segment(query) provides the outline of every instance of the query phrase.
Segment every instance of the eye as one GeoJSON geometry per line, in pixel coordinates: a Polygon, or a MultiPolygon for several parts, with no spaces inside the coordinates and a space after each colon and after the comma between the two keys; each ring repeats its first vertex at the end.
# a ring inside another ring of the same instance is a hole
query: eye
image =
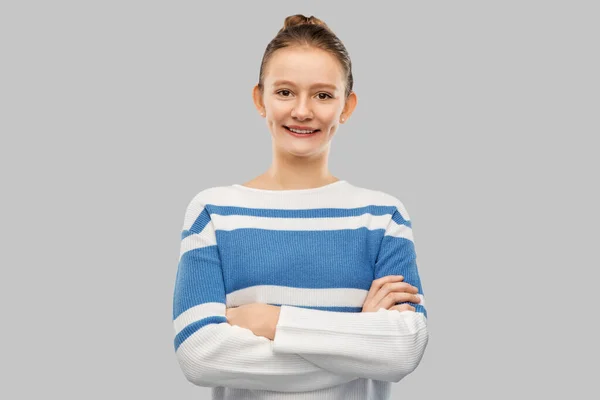
{"type": "Polygon", "coordinates": [[[289,94],[290,92],[289,90],[285,89],[281,90],[280,90],[275,93],[280,94],[284,96],[282,97],[290,97],[286,95],[283,95],[284,92],[285,93],[289,94]]]}
{"type": "Polygon", "coordinates": [[[333,98],[334,97],[329,94],[324,92],[322,92],[318,94],[318,96],[323,95],[327,96],[325,97],[318,97],[322,100],[325,100],[329,98],[333,98]]]}

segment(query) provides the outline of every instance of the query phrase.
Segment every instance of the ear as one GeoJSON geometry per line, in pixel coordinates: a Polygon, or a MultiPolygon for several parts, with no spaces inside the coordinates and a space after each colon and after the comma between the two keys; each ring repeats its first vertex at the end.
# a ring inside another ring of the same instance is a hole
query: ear
{"type": "Polygon", "coordinates": [[[264,103],[262,98],[262,94],[257,84],[253,87],[252,94],[254,104],[260,115],[261,114],[264,118],[265,114],[265,110],[264,103]]]}
{"type": "Polygon", "coordinates": [[[347,121],[354,111],[357,105],[358,99],[356,93],[352,91],[346,100],[342,113],[340,117],[340,123],[344,123],[347,121]]]}

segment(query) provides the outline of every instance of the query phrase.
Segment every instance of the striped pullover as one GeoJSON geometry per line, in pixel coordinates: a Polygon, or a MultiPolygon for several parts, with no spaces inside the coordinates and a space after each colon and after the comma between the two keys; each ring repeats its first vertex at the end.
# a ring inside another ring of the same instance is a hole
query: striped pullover
{"type": "Polygon", "coordinates": [[[354,186],[343,179],[318,188],[291,190],[264,190],[236,184],[205,189],[193,197],[185,212],[173,298],[174,344],[177,360],[186,379],[195,385],[212,388],[212,399],[311,399],[343,400],[389,399],[392,382],[398,382],[418,366],[428,342],[427,315],[421,282],[418,273],[411,221],[404,205],[394,196],[378,191],[354,186]],[[404,281],[418,287],[421,303],[410,303],[416,311],[389,310],[382,307],[376,312],[360,312],[373,281],[388,275],[403,275],[404,281]],[[273,340],[254,334],[251,330],[227,323],[226,309],[250,303],[260,303],[280,306],[280,314],[273,340]]]}

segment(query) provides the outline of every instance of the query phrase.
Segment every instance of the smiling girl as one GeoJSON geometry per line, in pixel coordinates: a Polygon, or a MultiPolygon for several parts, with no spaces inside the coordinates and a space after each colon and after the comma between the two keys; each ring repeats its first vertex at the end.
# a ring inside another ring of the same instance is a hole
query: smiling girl
{"type": "Polygon", "coordinates": [[[357,104],[357,96],[352,90],[351,62],[347,52],[337,37],[319,20],[313,17],[307,20],[304,16],[296,15],[287,18],[277,37],[267,46],[261,65],[258,84],[253,88],[253,100],[260,114],[265,118],[272,136],[273,150],[273,160],[270,170],[245,186],[281,189],[318,187],[338,180],[328,171],[328,159],[330,144],[340,125],[349,118],[357,104]]]}
{"type": "Polygon", "coordinates": [[[410,217],[400,199],[380,191],[359,187],[332,175],[327,165],[331,142],[342,123],[347,122],[358,102],[353,90],[352,63],[343,44],[324,22],[316,18],[297,15],[286,17],[283,28],[267,46],[260,68],[259,80],[252,92],[255,107],[265,120],[272,138],[272,164],[267,171],[245,183],[203,189],[190,202],[185,213],[173,305],[176,355],[186,378],[195,385],[212,387],[212,399],[389,399],[392,382],[398,382],[417,368],[428,342],[427,317],[422,286],[418,272],[410,217]]]}

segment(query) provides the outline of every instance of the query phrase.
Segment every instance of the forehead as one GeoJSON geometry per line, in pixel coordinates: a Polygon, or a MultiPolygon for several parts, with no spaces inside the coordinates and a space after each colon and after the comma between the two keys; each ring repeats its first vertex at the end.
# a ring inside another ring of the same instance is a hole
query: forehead
{"type": "Polygon", "coordinates": [[[335,84],[340,89],[343,83],[343,78],[341,65],[334,55],[323,50],[309,47],[290,47],[280,49],[274,52],[268,63],[265,74],[265,85],[272,85],[275,81],[284,80],[289,80],[301,86],[309,86],[315,82],[335,84]]]}

